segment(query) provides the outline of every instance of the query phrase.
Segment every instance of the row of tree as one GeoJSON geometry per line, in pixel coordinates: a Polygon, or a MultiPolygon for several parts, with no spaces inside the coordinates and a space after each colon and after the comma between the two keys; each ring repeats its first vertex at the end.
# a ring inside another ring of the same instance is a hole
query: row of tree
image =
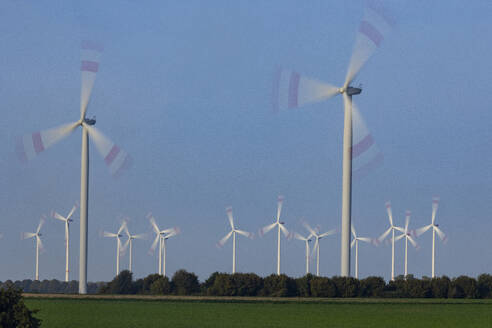
{"type": "MultiPolygon", "coordinates": [[[[492,298],[492,275],[483,274],[475,278],[464,276],[451,279],[445,276],[431,279],[424,277],[420,279],[410,276],[405,279],[402,275],[387,283],[380,277],[370,277],[359,280],[354,278],[334,277],[319,277],[309,274],[299,278],[292,278],[285,275],[271,275],[263,278],[253,273],[241,273],[231,274],[215,272],[201,284],[195,274],[180,269],[170,278],[155,274],[134,281],[130,271],[123,271],[110,282],[89,283],[88,293],[115,294],[183,295],[232,296],[304,297],[372,297],[395,298],[492,298]]],[[[34,281],[28,280],[21,281],[0,283],[0,288],[5,288],[12,285],[26,292],[49,293],[78,293],[78,281],[62,282],[55,280],[34,281]]]]}

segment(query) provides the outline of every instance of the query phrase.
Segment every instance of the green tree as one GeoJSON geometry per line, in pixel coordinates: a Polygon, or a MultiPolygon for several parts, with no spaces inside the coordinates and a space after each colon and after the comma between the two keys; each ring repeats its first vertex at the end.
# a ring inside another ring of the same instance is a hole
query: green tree
{"type": "Polygon", "coordinates": [[[108,294],[131,294],[135,293],[132,278],[132,274],[129,270],[125,270],[119,273],[111,282],[99,289],[99,293],[108,294]]]}
{"type": "Polygon", "coordinates": [[[452,279],[450,293],[449,297],[454,298],[477,298],[479,295],[477,285],[477,281],[473,278],[465,276],[459,276],[459,277],[452,279]]]}
{"type": "Polygon", "coordinates": [[[5,328],[35,328],[40,327],[41,321],[33,316],[38,311],[32,311],[27,308],[23,301],[21,290],[17,289],[11,285],[6,288],[0,289],[0,327],[5,328]]]}
{"type": "Polygon", "coordinates": [[[166,277],[159,275],[159,277],[153,281],[150,287],[150,293],[154,295],[164,295],[171,294],[172,290],[170,281],[169,281],[168,277],[166,277]]]}
{"type": "Polygon", "coordinates": [[[260,294],[264,296],[282,297],[295,296],[296,294],[296,285],[294,279],[290,278],[284,274],[279,275],[273,274],[264,279],[263,288],[260,294]]]}
{"type": "Polygon", "coordinates": [[[200,285],[197,277],[194,273],[190,273],[182,269],[174,273],[172,280],[172,287],[176,295],[190,295],[195,294],[200,292],[200,285]]]}
{"type": "Polygon", "coordinates": [[[317,276],[312,278],[310,282],[311,292],[311,296],[316,297],[336,297],[337,295],[337,290],[335,285],[333,281],[330,279],[326,277],[319,277],[317,276]]]}
{"type": "Polygon", "coordinates": [[[296,285],[297,295],[301,297],[310,297],[311,295],[311,280],[315,277],[311,274],[307,274],[304,276],[296,279],[295,281],[296,285]]]}
{"type": "Polygon", "coordinates": [[[478,289],[479,297],[484,298],[492,298],[492,275],[488,274],[481,274],[478,278],[478,289]]]}
{"type": "Polygon", "coordinates": [[[451,282],[451,281],[447,276],[443,276],[441,277],[436,277],[431,279],[431,283],[432,297],[435,298],[447,298],[449,293],[451,282]]]}
{"type": "Polygon", "coordinates": [[[371,276],[373,277],[368,277],[359,281],[360,284],[359,295],[363,297],[381,297],[384,295],[384,291],[386,286],[386,284],[383,278],[379,277],[371,276]]]}

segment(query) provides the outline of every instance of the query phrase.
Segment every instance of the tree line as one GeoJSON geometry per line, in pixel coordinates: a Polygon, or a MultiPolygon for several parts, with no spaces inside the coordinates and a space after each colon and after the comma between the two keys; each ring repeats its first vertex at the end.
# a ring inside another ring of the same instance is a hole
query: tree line
{"type": "MultiPolygon", "coordinates": [[[[240,273],[232,274],[215,272],[201,284],[195,274],[182,270],[177,271],[170,279],[158,274],[151,274],[144,278],[134,280],[131,272],[125,270],[109,282],[89,283],[88,293],[111,294],[175,295],[232,296],[296,297],[342,297],[413,298],[492,298],[492,275],[482,274],[476,278],[464,276],[460,276],[452,279],[445,276],[433,278],[424,277],[420,280],[410,275],[406,279],[401,275],[393,281],[386,282],[382,277],[368,277],[360,280],[349,277],[320,277],[309,274],[298,278],[272,274],[266,277],[261,277],[253,273],[240,273]]],[[[62,282],[55,280],[48,280],[38,281],[25,280],[21,281],[0,283],[1,289],[12,285],[18,288],[22,288],[24,292],[45,293],[78,293],[78,281],[62,282]]]]}

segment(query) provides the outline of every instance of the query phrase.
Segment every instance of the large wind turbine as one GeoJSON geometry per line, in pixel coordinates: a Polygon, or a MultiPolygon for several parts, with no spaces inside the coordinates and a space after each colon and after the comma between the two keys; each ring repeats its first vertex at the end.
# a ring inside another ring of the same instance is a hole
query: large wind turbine
{"type": "Polygon", "coordinates": [[[371,238],[357,236],[353,223],[351,226],[351,230],[353,238],[351,244],[351,248],[355,246],[355,278],[358,279],[358,253],[359,241],[369,243],[373,242],[371,238]]]}
{"type": "Polygon", "coordinates": [[[315,238],[315,243],[312,252],[316,252],[316,275],[319,276],[319,271],[320,251],[320,247],[319,240],[325,237],[330,235],[335,234],[336,230],[334,229],[328,231],[324,233],[319,233],[318,229],[313,229],[307,222],[303,222],[304,227],[310,232],[311,236],[315,238]]]}
{"type": "Polygon", "coordinates": [[[220,240],[217,244],[218,247],[222,247],[232,235],[233,239],[233,247],[232,268],[233,275],[236,271],[236,233],[240,234],[249,238],[253,238],[253,234],[245,231],[240,230],[235,228],[232,211],[232,207],[227,207],[226,211],[231,228],[231,230],[225,237],[220,240]]]}
{"type": "Polygon", "coordinates": [[[119,275],[120,271],[119,267],[120,259],[120,255],[122,250],[121,239],[124,235],[122,233],[124,230],[126,226],[126,221],[123,221],[120,227],[116,233],[113,233],[105,231],[103,232],[104,237],[115,238],[116,238],[117,242],[116,255],[116,276],[119,275]]]}
{"type": "Polygon", "coordinates": [[[342,178],[342,220],[341,243],[341,276],[350,276],[350,245],[351,207],[352,163],[352,159],[360,156],[365,165],[360,168],[362,172],[382,161],[382,156],[373,145],[374,141],[370,134],[365,135],[356,143],[351,132],[358,129],[353,118],[353,112],[357,114],[357,110],[352,102],[352,96],[360,94],[363,89],[350,85],[362,67],[380,45],[394,23],[391,17],[380,1],[367,1],[367,7],[359,28],[352,56],[349,65],[345,80],[342,86],[338,87],[318,80],[303,76],[296,72],[288,70],[280,70],[277,76],[274,91],[274,106],[276,110],[281,109],[297,108],[306,104],[323,101],[339,94],[343,95],[344,107],[343,171],[342,178]]]}
{"type": "Polygon", "coordinates": [[[280,216],[284,199],[283,196],[278,196],[278,200],[277,213],[276,221],[273,223],[260,229],[259,234],[261,236],[273,229],[273,228],[277,226],[278,228],[278,234],[277,261],[277,275],[280,275],[280,244],[281,236],[280,232],[282,231],[286,238],[290,238],[291,236],[288,231],[284,226],[284,222],[280,222],[280,216]]]}
{"type": "Polygon", "coordinates": [[[153,216],[150,212],[147,217],[149,218],[150,222],[155,233],[156,233],[156,237],[153,242],[151,246],[151,251],[154,251],[159,241],[159,258],[158,262],[159,268],[159,274],[165,276],[166,276],[166,240],[172,237],[177,235],[181,230],[177,227],[161,230],[159,229],[153,216]]]}
{"type": "Polygon", "coordinates": [[[82,128],[81,174],[80,215],[80,246],[79,269],[79,294],[87,294],[87,266],[88,216],[89,152],[89,136],[91,137],[102,157],[113,175],[119,175],[122,170],[130,165],[130,158],[126,152],[121,149],[94,127],[96,122],[95,118],[87,118],[86,115],[91,93],[99,66],[99,57],[104,47],[94,42],[84,41],[82,45],[81,72],[82,78],[80,112],[80,117],[78,121],[47,130],[26,135],[18,139],[17,148],[19,156],[24,161],[33,159],[35,156],[69,135],[78,127],[82,128]]]}
{"type": "Polygon", "coordinates": [[[43,225],[45,221],[45,217],[43,216],[40,220],[36,231],[37,232],[31,233],[26,232],[22,234],[23,239],[26,239],[35,237],[36,241],[36,250],[35,269],[35,280],[39,281],[39,251],[43,249],[43,245],[40,237],[43,235],[40,232],[41,228],[43,225]]]}
{"type": "Polygon", "coordinates": [[[391,276],[391,280],[394,280],[395,264],[394,258],[395,252],[395,247],[394,249],[395,241],[395,230],[397,231],[404,232],[404,229],[393,224],[393,218],[392,214],[391,203],[388,201],[386,204],[387,211],[389,220],[390,226],[378,239],[378,242],[382,242],[388,235],[391,231],[392,235],[391,241],[392,243],[392,265],[391,276]]]}
{"type": "Polygon", "coordinates": [[[403,233],[397,237],[396,238],[395,240],[397,241],[403,238],[405,238],[405,255],[404,272],[404,276],[406,280],[408,273],[408,241],[416,248],[418,248],[418,246],[414,239],[413,239],[411,235],[411,231],[408,228],[410,220],[411,213],[410,211],[406,211],[405,223],[405,227],[403,233]]]}
{"type": "Polygon", "coordinates": [[[435,222],[436,213],[438,208],[439,201],[439,197],[434,197],[433,200],[432,207],[432,211],[431,224],[427,226],[422,227],[416,230],[417,237],[424,233],[431,228],[432,228],[432,276],[430,277],[434,278],[435,276],[435,234],[437,233],[439,237],[442,241],[446,241],[446,236],[438,226],[435,222]]]}
{"type": "Polygon", "coordinates": [[[65,223],[65,239],[66,257],[65,276],[65,281],[68,282],[69,280],[69,228],[70,222],[74,222],[71,218],[75,211],[78,205],[74,205],[73,207],[66,217],[64,217],[58,213],[54,211],[52,213],[52,217],[61,221],[65,223]]]}
{"type": "Polygon", "coordinates": [[[306,274],[309,274],[309,268],[310,250],[309,244],[311,241],[311,237],[313,236],[309,235],[308,237],[305,237],[299,234],[300,233],[295,233],[294,236],[294,238],[305,242],[306,252],[305,256],[306,264],[306,274]]]}
{"type": "Polygon", "coordinates": [[[128,238],[123,247],[123,251],[124,250],[129,246],[129,271],[132,272],[132,248],[133,240],[136,239],[141,239],[145,238],[145,234],[132,234],[130,233],[127,225],[125,225],[125,234],[126,234],[128,238]]]}

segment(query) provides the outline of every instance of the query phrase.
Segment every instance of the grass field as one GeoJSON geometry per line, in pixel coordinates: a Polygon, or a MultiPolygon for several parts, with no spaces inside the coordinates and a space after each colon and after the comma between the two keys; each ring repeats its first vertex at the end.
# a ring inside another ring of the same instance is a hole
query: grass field
{"type": "Polygon", "coordinates": [[[334,300],[312,301],[286,300],[282,302],[274,301],[233,300],[223,301],[214,300],[168,299],[161,300],[141,299],[81,299],[33,298],[27,297],[26,304],[32,309],[40,309],[37,317],[42,319],[42,327],[56,328],[61,327],[103,327],[107,328],[118,327],[298,327],[470,327],[492,327],[492,305],[491,301],[409,300],[334,300]]]}

